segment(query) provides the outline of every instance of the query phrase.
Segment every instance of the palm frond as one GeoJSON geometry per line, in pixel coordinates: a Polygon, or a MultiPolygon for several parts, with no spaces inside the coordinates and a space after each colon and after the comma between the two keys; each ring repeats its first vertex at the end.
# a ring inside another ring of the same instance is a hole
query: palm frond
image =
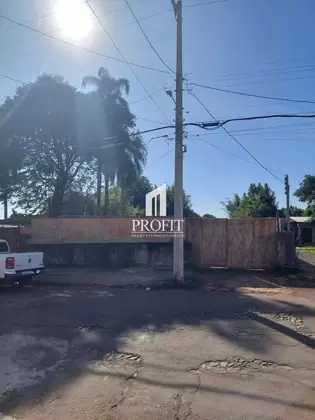
{"type": "Polygon", "coordinates": [[[82,84],[81,84],[83,88],[87,87],[89,85],[96,86],[94,87],[99,87],[99,84],[100,82],[98,78],[94,76],[85,76],[82,80],[82,84]]]}
{"type": "Polygon", "coordinates": [[[104,78],[109,78],[111,77],[107,69],[105,69],[102,65],[99,69],[97,74],[99,79],[104,78]]]}
{"type": "Polygon", "coordinates": [[[121,91],[122,88],[126,94],[127,95],[129,95],[130,89],[130,83],[128,79],[126,78],[122,78],[118,79],[117,83],[121,91]]]}

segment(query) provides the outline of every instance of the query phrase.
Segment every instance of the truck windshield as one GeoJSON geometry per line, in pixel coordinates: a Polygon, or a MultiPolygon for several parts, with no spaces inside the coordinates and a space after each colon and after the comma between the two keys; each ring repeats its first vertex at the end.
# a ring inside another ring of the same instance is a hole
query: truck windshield
{"type": "Polygon", "coordinates": [[[8,246],[6,242],[0,242],[0,253],[4,253],[9,251],[8,246]]]}

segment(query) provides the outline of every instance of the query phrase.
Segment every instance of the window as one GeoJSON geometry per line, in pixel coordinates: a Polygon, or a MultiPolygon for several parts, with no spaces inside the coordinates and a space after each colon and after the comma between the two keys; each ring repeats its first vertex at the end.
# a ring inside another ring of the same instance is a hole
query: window
{"type": "Polygon", "coordinates": [[[312,242],[312,229],[311,227],[307,227],[303,228],[303,227],[301,228],[302,244],[311,244],[312,242]]]}
{"type": "Polygon", "coordinates": [[[9,251],[8,246],[6,242],[0,242],[0,253],[10,252],[9,251]]]}

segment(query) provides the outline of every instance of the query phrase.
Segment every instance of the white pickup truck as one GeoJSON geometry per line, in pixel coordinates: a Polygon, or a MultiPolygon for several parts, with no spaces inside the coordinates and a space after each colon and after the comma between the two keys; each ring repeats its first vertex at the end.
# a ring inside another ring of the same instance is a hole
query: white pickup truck
{"type": "Polygon", "coordinates": [[[0,283],[23,286],[31,281],[33,276],[38,275],[44,269],[43,256],[43,252],[15,253],[11,253],[7,241],[0,239],[0,283]]]}

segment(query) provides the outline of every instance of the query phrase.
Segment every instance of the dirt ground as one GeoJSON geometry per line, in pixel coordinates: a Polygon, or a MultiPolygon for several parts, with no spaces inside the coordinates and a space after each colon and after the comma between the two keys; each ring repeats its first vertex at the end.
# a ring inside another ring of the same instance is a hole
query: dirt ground
{"type": "Polygon", "coordinates": [[[137,289],[91,286],[83,283],[60,285],[36,285],[20,290],[0,289],[0,410],[0,419],[7,420],[11,417],[23,420],[82,419],[180,420],[189,419],[296,420],[315,419],[315,318],[315,290],[301,291],[278,287],[271,277],[255,273],[243,279],[242,287],[236,288],[237,274],[218,275],[201,290],[155,290],[149,287],[137,289]],[[225,287],[213,287],[219,283],[225,287]]]}

